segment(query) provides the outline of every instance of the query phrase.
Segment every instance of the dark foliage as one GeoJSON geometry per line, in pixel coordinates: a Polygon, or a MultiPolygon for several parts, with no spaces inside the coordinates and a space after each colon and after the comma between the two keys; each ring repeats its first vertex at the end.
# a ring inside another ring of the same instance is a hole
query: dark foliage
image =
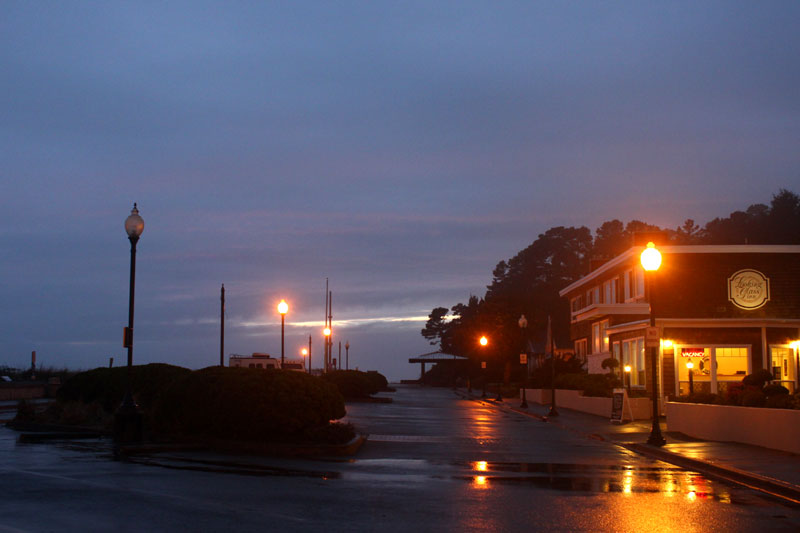
{"type": "Polygon", "coordinates": [[[377,372],[365,372],[353,370],[336,370],[323,375],[322,379],[335,386],[345,399],[361,399],[366,398],[376,393],[386,389],[388,385],[386,378],[377,372]]]}
{"type": "Polygon", "coordinates": [[[301,372],[221,367],[209,367],[183,376],[159,396],[153,410],[153,428],[161,434],[186,435],[237,440],[273,442],[283,440],[293,440],[322,429],[329,421],[341,418],[346,414],[342,397],[334,386],[324,380],[301,372]]]}
{"type": "MultiPolygon", "coordinates": [[[[102,406],[107,412],[112,413],[119,407],[125,392],[127,367],[99,368],[74,375],[61,385],[57,394],[57,400],[62,403],[71,402],[79,402],[87,404],[96,403],[102,406]]],[[[131,386],[134,398],[144,412],[149,411],[157,395],[179,379],[191,373],[188,369],[166,364],[155,363],[147,365],[133,366],[131,370],[131,386]]]]}

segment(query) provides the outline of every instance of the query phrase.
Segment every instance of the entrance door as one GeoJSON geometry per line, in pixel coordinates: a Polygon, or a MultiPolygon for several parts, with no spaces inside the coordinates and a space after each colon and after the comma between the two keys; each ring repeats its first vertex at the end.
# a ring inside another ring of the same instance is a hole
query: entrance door
{"type": "Polygon", "coordinates": [[[788,347],[770,346],[772,364],[770,369],[774,379],[773,383],[778,383],[793,392],[795,391],[797,372],[792,349],[788,347]]]}

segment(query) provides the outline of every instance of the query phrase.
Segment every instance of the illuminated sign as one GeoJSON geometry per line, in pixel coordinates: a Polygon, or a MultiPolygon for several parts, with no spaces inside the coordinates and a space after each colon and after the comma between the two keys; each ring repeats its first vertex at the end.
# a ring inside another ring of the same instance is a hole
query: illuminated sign
{"type": "Polygon", "coordinates": [[[728,280],[728,296],[730,301],[739,308],[747,310],[754,310],[763,307],[770,299],[770,292],[769,279],[761,273],[757,271],[749,269],[744,269],[733,274],[728,280]]]}
{"type": "Polygon", "coordinates": [[[700,358],[705,357],[705,350],[702,348],[681,348],[681,357],[696,357],[700,358]]]}

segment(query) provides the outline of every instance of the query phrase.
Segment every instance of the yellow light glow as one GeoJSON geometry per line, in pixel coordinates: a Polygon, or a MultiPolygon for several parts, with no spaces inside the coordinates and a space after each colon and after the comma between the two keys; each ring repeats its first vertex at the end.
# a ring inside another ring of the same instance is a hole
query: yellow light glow
{"type": "Polygon", "coordinates": [[[687,495],[687,499],[690,501],[695,501],[697,497],[696,493],[694,491],[690,491],[687,495]]]}
{"type": "Polygon", "coordinates": [[[480,346],[486,346],[488,345],[488,341],[487,337],[483,336],[479,339],[480,346]]]}
{"type": "Polygon", "coordinates": [[[790,347],[794,349],[800,349],[800,341],[794,341],[790,343],[790,347]]]}
{"type": "Polygon", "coordinates": [[[484,471],[482,472],[488,471],[488,463],[485,461],[479,461],[475,463],[475,470],[480,471],[484,471]]]}
{"type": "Polygon", "coordinates": [[[642,267],[647,271],[655,271],[659,269],[662,261],[661,253],[656,249],[653,242],[647,242],[647,248],[641,253],[640,260],[642,267]]]}
{"type": "Polygon", "coordinates": [[[326,327],[325,329],[324,327],[323,333],[326,337],[331,335],[332,332],[330,328],[326,327]]]}
{"type": "Polygon", "coordinates": [[[278,311],[281,315],[285,315],[288,311],[288,304],[282,299],[278,305],[277,307],[278,311]]]}
{"type": "Polygon", "coordinates": [[[479,487],[484,487],[486,486],[488,482],[486,477],[484,476],[475,476],[474,481],[475,485],[479,487]]]}
{"type": "Polygon", "coordinates": [[[304,357],[308,355],[308,350],[307,348],[303,348],[301,351],[302,356],[304,356],[304,357]]]}
{"type": "Polygon", "coordinates": [[[693,362],[690,361],[686,363],[687,370],[688,369],[693,369],[693,362]]]}
{"type": "Polygon", "coordinates": [[[630,373],[632,369],[631,365],[625,365],[624,367],[624,371],[628,373],[630,373]]]}
{"type": "Polygon", "coordinates": [[[673,341],[669,340],[663,340],[662,343],[664,348],[669,348],[673,347],[673,341]]]}

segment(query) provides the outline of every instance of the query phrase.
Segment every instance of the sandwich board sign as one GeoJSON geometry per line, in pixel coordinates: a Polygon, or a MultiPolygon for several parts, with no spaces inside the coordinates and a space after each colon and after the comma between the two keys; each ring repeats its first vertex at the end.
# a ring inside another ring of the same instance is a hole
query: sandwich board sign
{"type": "Polygon", "coordinates": [[[624,419],[624,411],[627,407],[628,415],[628,419],[632,421],[633,419],[632,410],[626,388],[614,388],[612,394],[612,403],[611,422],[621,424],[624,419]]]}

